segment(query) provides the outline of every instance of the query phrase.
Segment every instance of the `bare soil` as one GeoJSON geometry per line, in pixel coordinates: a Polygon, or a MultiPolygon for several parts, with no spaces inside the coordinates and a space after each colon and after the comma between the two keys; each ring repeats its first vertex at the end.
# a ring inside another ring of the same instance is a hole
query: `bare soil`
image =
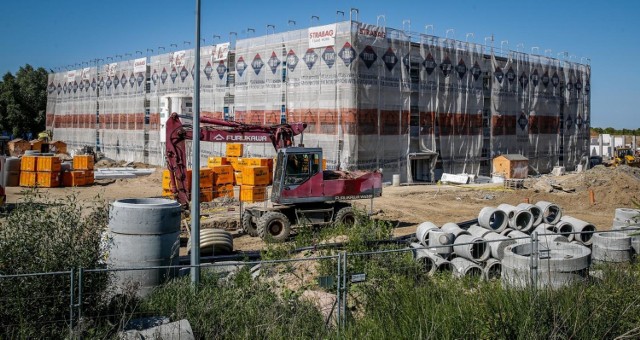
{"type": "MultiPolygon", "coordinates": [[[[396,235],[405,235],[414,233],[417,225],[425,221],[430,221],[438,225],[448,222],[460,222],[476,218],[480,210],[486,206],[496,206],[502,203],[515,205],[528,200],[532,203],[542,200],[556,203],[563,209],[563,213],[593,223],[600,230],[610,230],[616,208],[623,207],[635,208],[634,201],[640,201],[640,169],[623,166],[616,168],[607,168],[600,166],[581,173],[572,173],[561,176],[546,175],[527,179],[523,189],[506,189],[500,184],[478,184],[454,186],[450,185],[416,185],[384,188],[382,197],[375,199],[373,205],[374,218],[388,221],[394,225],[396,235]],[[595,205],[590,202],[590,190],[595,195],[595,205]]],[[[98,181],[93,186],[74,188],[45,188],[39,190],[53,198],[76,194],[80,200],[90,199],[99,196],[110,201],[125,198],[148,197],[159,197],[161,193],[161,168],[157,168],[153,175],[136,178],[98,181]]],[[[239,234],[239,206],[236,200],[203,205],[202,228],[219,227],[234,231],[234,248],[238,250],[259,250],[265,245],[260,239],[239,234]]],[[[6,190],[8,203],[17,203],[22,195],[23,188],[11,187],[6,190]]],[[[361,200],[354,203],[367,211],[370,211],[370,200],[361,200]]],[[[150,167],[143,164],[135,164],[136,167],[150,167]]]]}

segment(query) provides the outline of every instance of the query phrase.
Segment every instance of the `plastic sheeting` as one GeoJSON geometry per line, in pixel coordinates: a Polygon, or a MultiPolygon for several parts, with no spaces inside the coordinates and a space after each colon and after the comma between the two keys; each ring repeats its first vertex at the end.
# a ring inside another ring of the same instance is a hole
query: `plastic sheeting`
{"type": "MultiPolygon", "coordinates": [[[[485,174],[490,158],[506,153],[520,153],[529,158],[534,171],[546,172],[559,164],[571,169],[586,156],[590,116],[589,89],[590,70],[589,66],[513,52],[499,58],[475,44],[425,35],[413,36],[402,30],[348,21],[328,25],[238,40],[228,55],[229,43],[201,47],[201,116],[264,125],[285,122],[304,122],[309,125],[303,137],[305,146],[322,147],[329,169],[383,169],[386,179],[396,172],[406,181],[408,155],[419,153],[438,155],[440,171],[454,173],[485,174]]],[[[106,64],[98,67],[50,75],[46,125],[54,129],[54,138],[65,140],[73,147],[96,144],[110,158],[164,164],[164,146],[161,141],[161,97],[171,95],[193,95],[194,52],[190,49],[151,56],[143,71],[135,60],[106,64]],[[95,127],[96,109],[99,113],[99,127],[95,127]]],[[[274,150],[270,144],[247,144],[245,156],[274,156],[274,150]]],[[[223,143],[202,143],[202,160],[211,155],[223,155],[223,143]]]]}

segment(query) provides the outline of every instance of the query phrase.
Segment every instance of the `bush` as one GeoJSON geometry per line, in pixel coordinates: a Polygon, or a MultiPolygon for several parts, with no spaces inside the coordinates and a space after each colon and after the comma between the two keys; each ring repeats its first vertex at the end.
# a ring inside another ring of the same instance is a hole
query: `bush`
{"type": "MultiPolygon", "coordinates": [[[[24,191],[20,202],[0,222],[0,275],[11,275],[68,271],[74,268],[101,268],[100,248],[102,232],[107,224],[107,211],[105,202],[98,199],[87,202],[79,202],[75,194],[63,199],[51,199],[36,190],[24,191]]],[[[70,315],[71,278],[69,274],[41,275],[8,278],[0,278],[0,290],[3,296],[0,305],[0,332],[9,337],[35,337],[50,336],[68,331],[70,315]]],[[[92,275],[90,282],[85,279],[85,284],[97,292],[107,287],[107,275],[92,275]]],[[[91,308],[97,305],[98,294],[85,300],[87,314],[91,314],[91,308]]]]}

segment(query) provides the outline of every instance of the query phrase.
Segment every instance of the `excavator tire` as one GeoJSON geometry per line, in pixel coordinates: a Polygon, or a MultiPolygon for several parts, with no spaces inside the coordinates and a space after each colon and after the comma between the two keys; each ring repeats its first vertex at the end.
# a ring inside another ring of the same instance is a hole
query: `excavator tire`
{"type": "Polygon", "coordinates": [[[258,235],[258,230],[256,224],[252,222],[252,217],[253,217],[250,211],[246,210],[245,210],[242,217],[242,228],[244,232],[253,237],[259,236],[258,235]]]}
{"type": "Polygon", "coordinates": [[[280,212],[272,211],[265,214],[257,221],[258,235],[265,241],[284,242],[290,234],[291,230],[291,224],[288,218],[280,212]]]}
{"type": "Polygon", "coordinates": [[[335,216],[334,220],[336,224],[341,224],[345,226],[350,227],[356,225],[358,221],[357,222],[357,217],[353,210],[354,209],[350,206],[345,206],[338,210],[338,211],[335,216]]]}

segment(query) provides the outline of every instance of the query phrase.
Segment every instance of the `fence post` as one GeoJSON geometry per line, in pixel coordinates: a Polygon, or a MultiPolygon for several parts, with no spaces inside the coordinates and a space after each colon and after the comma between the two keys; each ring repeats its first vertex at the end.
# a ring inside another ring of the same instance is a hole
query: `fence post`
{"type": "Polygon", "coordinates": [[[347,258],[348,254],[345,250],[343,253],[342,259],[343,261],[342,266],[343,270],[342,281],[342,306],[343,310],[342,315],[342,327],[344,328],[346,325],[347,298],[347,292],[348,288],[347,283],[347,258]]]}
{"type": "Polygon", "coordinates": [[[538,244],[538,234],[535,230],[532,234],[532,240],[531,238],[532,243],[531,260],[531,275],[533,288],[537,290],[538,274],[538,259],[539,255],[538,244]]]}
{"type": "Polygon", "coordinates": [[[75,272],[74,268],[71,268],[70,275],[70,294],[69,315],[70,319],[69,323],[70,331],[70,336],[72,337],[74,325],[74,307],[75,309],[74,300],[74,295],[75,287],[74,283],[75,279],[75,272]]]}
{"type": "Polygon", "coordinates": [[[80,322],[82,317],[82,309],[83,289],[83,280],[84,268],[80,267],[78,273],[78,298],[77,302],[78,310],[77,316],[78,314],[78,322],[80,322]]]}
{"type": "Polygon", "coordinates": [[[335,317],[337,333],[340,334],[341,312],[341,297],[340,299],[341,293],[341,276],[342,278],[341,269],[342,253],[338,252],[337,263],[337,272],[336,285],[337,289],[336,294],[336,313],[335,317]]]}

